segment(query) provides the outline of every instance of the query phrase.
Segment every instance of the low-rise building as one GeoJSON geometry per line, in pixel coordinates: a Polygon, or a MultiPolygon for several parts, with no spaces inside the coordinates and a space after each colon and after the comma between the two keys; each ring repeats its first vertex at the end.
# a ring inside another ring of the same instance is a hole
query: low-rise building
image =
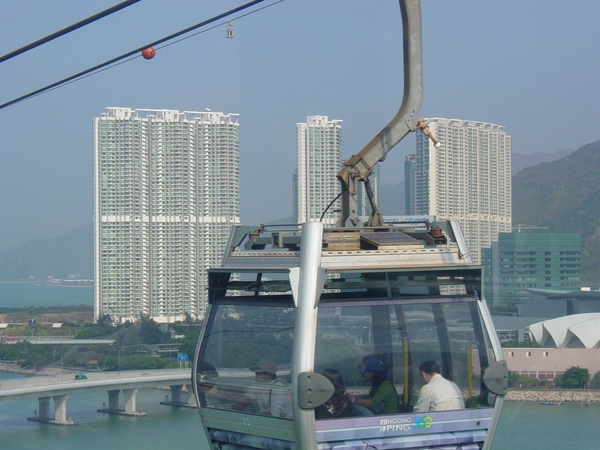
{"type": "Polygon", "coordinates": [[[491,307],[512,307],[524,304],[529,300],[528,289],[550,289],[573,290],[580,288],[581,261],[581,239],[579,234],[569,233],[535,232],[498,233],[498,240],[492,243],[491,247],[482,249],[481,259],[484,270],[484,296],[491,307]]]}
{"type": "Polygon", "coordinates": [[[600,348],[503,348],[503,355],[507,363],[509,370],[523,376],[534,378],[551,380],[558,376],[561,376],[565,371],[571,367],[587,368],[591,376],[600,371],[600,348]]]}

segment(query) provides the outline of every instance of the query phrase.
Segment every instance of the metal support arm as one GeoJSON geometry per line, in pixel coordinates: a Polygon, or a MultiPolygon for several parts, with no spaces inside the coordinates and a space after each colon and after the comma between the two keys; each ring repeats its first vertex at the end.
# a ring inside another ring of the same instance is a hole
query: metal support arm
{"type": "MultiPolygon", "coordinates": [[[[357,210],[356,188],[357,182],[366,180],[376,164],[385,159],[386,154],[402,139],[410,132],[426,126],[420,116],[420,111],[423,95],[422,66],[422,42],[420,0],[399,0],[402,18],[404,50],[404,91],[402,103],[399,110],[393,119],[358,153],[351,157],[337,175],[342,187],[342,212],[338,226],[347,226],[346,223],[351,216],[356,216],[357,210]]],[[[375,208],[369,221],[369,226],[383,226],[383,220],[374,202],[375,208]]]]}

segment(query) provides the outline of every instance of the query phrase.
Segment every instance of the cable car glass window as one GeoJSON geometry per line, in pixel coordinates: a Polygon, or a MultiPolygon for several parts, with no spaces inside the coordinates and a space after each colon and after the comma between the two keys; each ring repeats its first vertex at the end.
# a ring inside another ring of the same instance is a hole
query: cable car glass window
{"type": "Polygon", "coordinates": [[[295,309],[286,304],[280,303],[268,304],[255,302],[242,304],[232,303],[213,305],[199,355],[197,376],[198,390],[201,406],[290,419],[293,415],[290,377],[295,309]]]}
{"type": "Polygon", "coordinates": [[[336,301],[343,297],[354,300],[363,299],[372,299],[376,297],[398,298],[417,297],[431,297],[462,296],[479,288],[480,278],[474,270],[455,270],[432,270],[406,273],[402,272],[329,272],[321,298],[322,301],[336,301]]]}
{"type": "Polygon", "coordinates": [[[443,376],[457,384],[469,406],[476,407],[491,405],[486,391],[482,390],[481,378],[482,368],[489,366],[489,353],[476,303],[476,298],[463,297],[447,298],[439,297],[433,300],[394,301],[374,300],[370,302],[346,301],[321,303],[319,309],[315,361],[315,370],[322,373],[327,369],[333,369],[339,373],[348,392],[360,398],[374,398],[378,394],[372,382],[363,378],[359,370],[366,360],[373,358],[380,361],[384,372],[383,377],[390,382],[395,390],[397,406],[379,404],[366,408],[353,405],[353,415],[387,414],[411,412],[419,393],[421,382],[418,367],[423,361],[432,360],[439,365],[443,376]]]}

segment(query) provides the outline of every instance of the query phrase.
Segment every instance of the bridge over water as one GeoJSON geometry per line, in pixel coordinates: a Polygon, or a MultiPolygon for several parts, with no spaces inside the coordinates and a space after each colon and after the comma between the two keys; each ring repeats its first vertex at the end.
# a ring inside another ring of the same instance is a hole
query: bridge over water
{"type": "Polygon", "coordinates": [[[5,380],[0,383],[0,402],[38,398],[39,404],[38,415],[28,418],[29,420],[60,425],[71,425],[75,424],[67,414],[67,402],[69,394],[81,393],[106,390],[108,394],[108,407],[97,410],[103,413],[136,416],[146,415],[136,409],[136,395],[139,388],[150,388],[169,385],[171,393],[171,401],[160,402],[165,405],[192,407],[196,406],[192,390],[191,369],[172,369],[164,370],[128,371],[112,372],[85,372],[87,379],[75,379],[75,375],[64,375],[5,380]],[[122,390],[124,395],[124,409],[119,407],[119,398],[122,390]],[[182,402],[184,385],[187,389],[187,399],[182,402]],[[52,415],[50,405],[50,398],[54,404],[54,414],[52,415]]]}

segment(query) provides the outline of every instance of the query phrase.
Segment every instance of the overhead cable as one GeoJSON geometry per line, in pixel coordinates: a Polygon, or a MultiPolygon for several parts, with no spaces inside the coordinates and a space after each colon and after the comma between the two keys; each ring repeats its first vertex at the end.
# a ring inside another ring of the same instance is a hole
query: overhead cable
{"type": "MultiPolygon", "coordinates": [[[[238,20],[249,15],[253,14],[282,2],[286,0],[276,0],[271,3],[260,8],[258,8],[244,14],[239,15],[232,19],[225,22],[214,24],[210,27],[207,27],[195,33],[185,36],[156,48],[157,50],[171,46],[221,26],[225,23],[230,24],[233,20],[238,20]]],[[[111,65],[108,65],[97,70],[68,81],[60,85],[52,87],[33,96],[41,95],[42,94],[75,82],[113,68],[137,58],[141,55],[136,54],[127,59],[123,59],[111,65]]],[[[144,48],[148,50],[148,47],[144,48]]]]}
{"type": "Polygon", "coordinates": [[[114,6],[89,17],[47,36],[25,46],[4,55],[0,57],[0,63],[33,49],[84,26],[103,18],[113,13],[130,6],[142,0],[127,0],[114,6]]]}
{"type": "Polygon", "coordinates": [[[38,95],[44,92],[55,88],[110,65],[133,55],[139,54],[140,52],[149,47],[153,47],[187,33],[196,29],[202,27],[260,3],[265,0],[254,0],[192,26],[173,34],[148,44],[105,62],[63,79],[7,102],[0,104],[0,110],[30,98],[38,95]]]}

